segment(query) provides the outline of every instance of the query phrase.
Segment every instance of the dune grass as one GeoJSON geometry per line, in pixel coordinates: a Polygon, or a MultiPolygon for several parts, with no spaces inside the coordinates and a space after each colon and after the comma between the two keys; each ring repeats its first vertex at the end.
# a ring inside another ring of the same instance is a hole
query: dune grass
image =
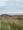
{"type": "Polygon", "coordinates": [[[22,27],[19,23],[19,25],[14,23],[15,22],[10,23],[12,22],[1,22],[1,30],[23,30],[23,25],[22,27]]]}

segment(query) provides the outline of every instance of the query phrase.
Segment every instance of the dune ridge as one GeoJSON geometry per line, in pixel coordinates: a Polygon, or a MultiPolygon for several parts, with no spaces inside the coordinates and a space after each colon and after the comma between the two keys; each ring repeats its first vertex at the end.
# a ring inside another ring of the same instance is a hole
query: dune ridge
{"type": "Polygon", "coordinates": [[[20,22],[18,23],[23,23],[23,15],[13,15],[3,14],[1,15],[0,16],[0,20],[3,21],[8,21],[17,23],[20,22]]]}

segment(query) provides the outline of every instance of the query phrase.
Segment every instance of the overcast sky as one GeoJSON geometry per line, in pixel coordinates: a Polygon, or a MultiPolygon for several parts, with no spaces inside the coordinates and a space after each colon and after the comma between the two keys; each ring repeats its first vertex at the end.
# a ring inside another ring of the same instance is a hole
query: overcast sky
{"type": "Polygon", "coordinates": [[[0,14],[4,14],[2,13],[7,14],[9,14],[14,15],[12,14],[19,15],[23,15],[23,0],[0,0],[0,14]]]}

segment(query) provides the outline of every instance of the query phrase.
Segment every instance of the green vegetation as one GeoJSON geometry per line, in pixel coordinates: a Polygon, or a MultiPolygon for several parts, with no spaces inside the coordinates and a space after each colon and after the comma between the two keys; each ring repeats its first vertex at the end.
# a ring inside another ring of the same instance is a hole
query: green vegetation
{"type": "Polygon", "coordinates": [[[23,26],[19,25],[21,24],[15,24],[14,22],[10,23],[12,22],[1,22],[1,29],[0,30],[23,30],[23,26]]]}

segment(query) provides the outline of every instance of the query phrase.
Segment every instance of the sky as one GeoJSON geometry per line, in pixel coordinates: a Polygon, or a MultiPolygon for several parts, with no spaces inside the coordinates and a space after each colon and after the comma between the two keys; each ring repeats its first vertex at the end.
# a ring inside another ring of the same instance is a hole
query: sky
{"type": "Polygon", "coordinates": [[[0,14],[5,14],[16,15],[23,15],[23,0],[0,0],[0,14]]]}

